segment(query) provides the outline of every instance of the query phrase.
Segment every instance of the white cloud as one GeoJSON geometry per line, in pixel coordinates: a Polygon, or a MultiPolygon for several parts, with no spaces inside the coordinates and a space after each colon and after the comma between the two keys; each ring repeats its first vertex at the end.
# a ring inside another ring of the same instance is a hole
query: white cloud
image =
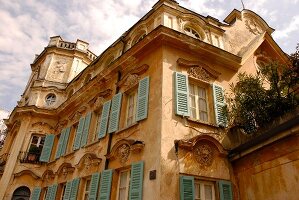
{"type": "Polygon", "coordinates": [[[298,31],[299,33],[299,15],[294,16],[289,22],[288,20],[288,23],[284,25],[282,29],[277,31],[274,33],[274,37],[278,39],[281,39],[289,37],[290,34],[296,31],[298,31]]]}

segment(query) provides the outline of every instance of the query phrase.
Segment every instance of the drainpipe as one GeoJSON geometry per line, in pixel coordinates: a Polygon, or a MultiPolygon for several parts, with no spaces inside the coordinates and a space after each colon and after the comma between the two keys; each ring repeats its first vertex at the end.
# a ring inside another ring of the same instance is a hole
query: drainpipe
{"type": "MultiPolygon", "coordinates": [[[[109,133],[111,134],[108,134],[108,138],[109,136],[108,141],[107,149],[106,153],[107,151],[106,155],[109,155],[111,151],[111,146],[113,133],[109,133]]],[[[109,159],[106,158],[105,163],[105,168],[104,168],[105,170],[108,169],[109,163],[109,159]]],[[[118,71],[117,84],[121,79],[121,73],[122,72],[118,71]]],[[[117,85],[115,94],[117,94],[119,91],[119,85],[118,87],[117,85]]]]}

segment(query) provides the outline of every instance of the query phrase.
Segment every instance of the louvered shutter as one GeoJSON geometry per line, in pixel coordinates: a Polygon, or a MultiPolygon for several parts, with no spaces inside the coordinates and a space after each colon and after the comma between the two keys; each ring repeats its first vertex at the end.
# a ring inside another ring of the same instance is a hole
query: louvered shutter
{"type": "Polygon", "coordinates": [[[190,116],[189,99],[188,79],[187,75],[177,72],[174,72],[175,91],[175,111],[177,115],[188,116],[190,116]]]}
{"type": "Polygon", "coordinates": [[[54,141],[55,135],[53,134],[47,134],[45,140],[44,145],[41,153],[40,160],[42,162],[49,162],[51,154],[54,141]]]}
{"type": "Polygon", "coordinates": [[[63,200],[69,200],[70,199],[70,195],[72,186],[72,181],[70,181],[66,183],[65,192],[64,193],[63,200]]]}
{"type": "Polygon", "coordinates": [[[75,178],[72,182],[72,186],[70,196],[70,200],[76,200],[77,198],[78,189],[80,181],[80,180],[79,178],[75,178]]]}
{"type": "Polygon", "coordinates": [[[86,116],[85,118],[84,127],[81,139],[81,144],[80,146],[82,147],[86,145],[88,138],[90,124],[91,118],[91,112],[89,112],[86,116]]]}
{"type": "Polygon", "coordinates": [[[219,188],[220,192],[220,200],[231,200],[233,199],[232,194],[232,189],[231,182],[227,181],[218,181],[219,188]]]}
{"type": "Polygon", "coordinates": [[[61,152],[61,156],[65,155],[67,148],[68,141],[70,133],[70,129],[72,128],[68,127],[67,127],[65,132],[64,139],[61,152]]]}
{"type": "Polygon", "coordinates": [[[226,127],[227,125],[227,120],[225,110],[225,103],[223,89],[222,87],[217,85],[213,84],[213,88],[214,106],[215,111],[216,123],[219,127],[220,126],[226,127]]]}
{"type": "Polygon", "coordinates": [[[73,150],[76,150],[80,148],[81,139],[83,131],[85,119],[84,117],[81,117],[79,121],[79,123],[77,129],[74,143],[73,148],[73,150]]]}
{"type": "Polygon", "coordinates": [[[103,106],[100,122],[98,130],[99,130],[98,133],[98,138],[102,138],[105,137],[107,129],[109,114],[111,102],[111,100],[108,101],[103,104],[103,106]]]}
{"type": "Polygon", "coordinates": [[[56,194],[58,185],[57,184],[53,184],[55,185],[52,185],[50,196],[50,200],[55,200],[56,198],[56,194]]]}
{"type": "Polygon", "coordinates": [[[63,129],[60,135],[60,136],[56,152],[55,159],[58,159],[61,155],[62,148],[64,141],[65,133],[66,129],[63,129]]]}
{"type": "Polygon", "coordinates": [[[46,195],[45,200],[51,200],[52,188],[52,186],[48,186],[46,195]]]}
{"type": "Polygon", "coordinates": [[[118,130],[119,120],[120,111],[121,107],[122,93],[118,93],[113,97],[112,102],[110,116],[109,122],[108,133],[110,133],[114,132],[118,130]]]}
{"type": "Polygon", "coordinates": [[[139,81],[138,93],[137,102],[136,117],[136,121],[139,121],[147,118],[148,111],[148,107],[149,89],[149,77],[145,77],[145,78],[139,81]]]}
{"type": "Polygon", "coordinates": [[[194,200],[194,177],[190,176],[180,176],[180,199],[183,200],[194,200]]]}
{"type": "Polygon", "coordinates": [[[96,200],[97,198],[98,188],[100,176],[100,173],[94,173],[93,175],[92,173],[91,182],[89,196],[89,198],[87,199],[92,200],[96,200]]]}
{"type": "Polygon", "coordinates": [[[35,187],[32,192],[31,199],[32,200],[39,200],[41,191],[41,188],[39,187],[35,187]]]}
{"type": "Polygon", "coordinates": [[[111,169],[109,170],[104,170],[101,175],[100,188],[99,198],[97,199],[102,200],[109,200],[110,198],[111,185],[112,179],[112,171],[111,169]]]}
{"type": "Polygon", "coordinates": [[[141,162],[133,163],[131,167],[131,171],[130,186],[129,196],[129,200],[140,200],[142,199],[143,183],[143,173],[144,163],[142,160],[141,162]]]}

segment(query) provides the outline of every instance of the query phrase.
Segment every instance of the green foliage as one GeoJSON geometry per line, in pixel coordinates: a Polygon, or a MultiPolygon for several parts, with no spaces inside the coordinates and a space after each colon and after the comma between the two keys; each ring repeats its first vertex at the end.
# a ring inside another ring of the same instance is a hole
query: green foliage
{"type": "MultiPolygon", "coordinates": [[[[298,66],[294,65],[283,65],[276,62],[273,62],[260,68],[260,72],[256,75],[252,75],[241,73],[238,76],[238,80],[236,84],[231,84],[230,86],[234,97],[228,98],[228,114],[231,127],[240,127],[247,133],[251,133],[256,132],[259,128],[263,127],[276,118],[284,114],[293,110],[298,106],[299,102],[298,87],[299,89],[299,73],[298,66]]],[[[298,55],[298,46],[297,48],[297,57],[298,55]]]]}

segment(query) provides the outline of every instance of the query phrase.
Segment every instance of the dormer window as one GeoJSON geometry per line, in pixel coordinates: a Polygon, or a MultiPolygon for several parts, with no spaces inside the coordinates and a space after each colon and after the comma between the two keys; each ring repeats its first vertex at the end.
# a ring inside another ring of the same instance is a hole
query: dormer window
{"type": "Polygon", "coordinates": [[[201,37],[197,31],[189,26],[185,26],[187,27],[184,27],[184,30],[187,35],[198,39],[201,39],[201,37]]]}
{"type": "Polygon", "coordinates": [[[49,106],[55,103],[56,99],[56,95],[52,93],[51,93],[47,95],[45,99],[46,104],[49,106]]]}

